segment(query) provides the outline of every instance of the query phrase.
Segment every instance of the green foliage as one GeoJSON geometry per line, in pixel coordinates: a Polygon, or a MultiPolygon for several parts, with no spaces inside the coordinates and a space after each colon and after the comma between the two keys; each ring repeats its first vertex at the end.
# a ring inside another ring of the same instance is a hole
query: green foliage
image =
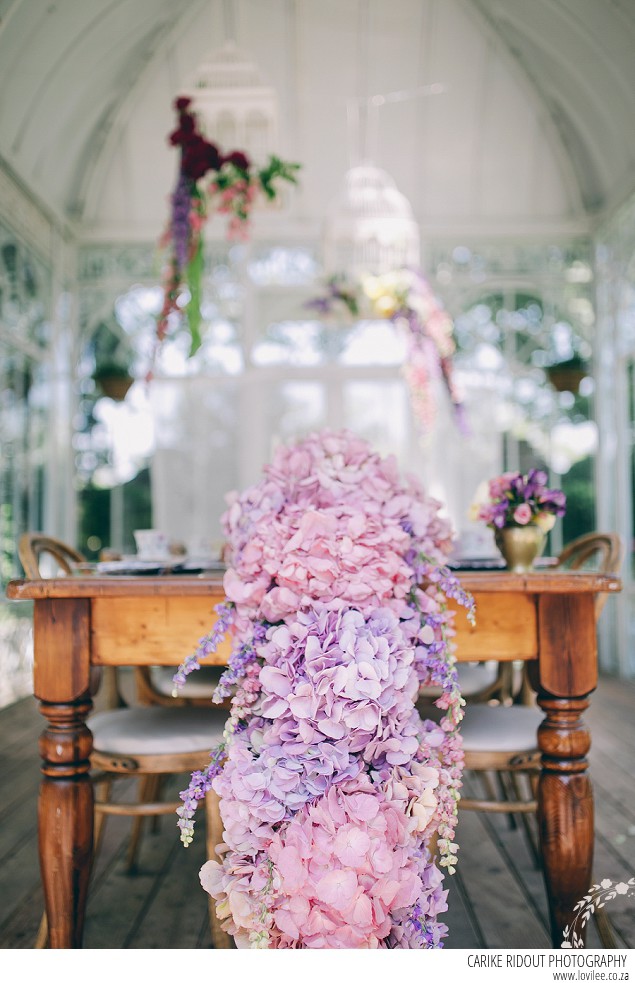
{"type": "MultiPolygon", "coordinates": [[[[79,519],[79,547],[89,560],[97,559],[100,549],[112,545],[111,518],[111,496],[113,492],[110,488],[100,488],[92,483],[81,490],[78,497],[79,519]],[[91,549],[88,544],[93,539],[101,544],[95,549],[91,549]]],[[[138,472],[135,478],[123,485],[124,507],[124,549],[133,551],[134,546],[133,530],[141,528],[150,528],[152,524],[152,510],[149,468],[138,472]]]]}
{"type": "Polygon", "coordinates": [[[560,370],[570,369],[571,370],[586,370],[589,366],[589,361],[578,354],[572,357],[565,360],[551,363],[548,368],[556,368],[560,370]]]}
{"type": "Polygon", "coordinates": [[[569,472],[562,476],[561,486],[567,497],[567,511],[562,520],[563,524],[563,541],[566,543],[582,535],[592,531],[596,528],[595,503],[595,494],[593,476],[593,463],[589,457],[573,466],[569,472]]]}
{"type": "Polygon", "coordinates": [[[91,483],[79,491],[78,500],[79,547],[89,560],[97,559],[99,550],[91,550],[88,545],[88,540],[92,538],[99,541],[102,546],[108,545],[110,541],[110,489],[97,487],[91,483]]]}
{"type": "Polygon", "coordinates": [[[92,377],[96,381],[106,378],[130,378],[130,372],[129,367],[118,362],[112,361],[106,361],[97,365],[92,377]]]}
{"type": "Polygon", "coordinates": [[[187,267],[187,282],[190,294],[190,299],[186,308],[186,314],[190,332],[190,356],[193,356],[200,347],[202,342],[201,332],[202,314],[201,316],[202,281],[204,261],[202,239],[199,238],[195,252],[187,267]]]}
{"type": "Polygon", "coordinates": [[[294,184],[298,184],[297,173],[301,168],[301,165],[297,163],[289,163],[282,160],[276,156],[272,154],[266,167],[262,169],[258,172],[258,176],[262,190],[269,200],[274,200],[277,193],[275,186],[275,182],[279,180],[283,180],[294,184]]]}

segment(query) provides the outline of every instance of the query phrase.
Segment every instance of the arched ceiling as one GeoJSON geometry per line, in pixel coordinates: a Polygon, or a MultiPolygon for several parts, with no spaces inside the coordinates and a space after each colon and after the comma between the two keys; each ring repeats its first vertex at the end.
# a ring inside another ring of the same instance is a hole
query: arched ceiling
{"type": "Polygon", "coordinates": [[[632,0],[531,0],[471,0],[473,6],[500,38],[530,82],[553,122],[572,164],[586,210],[594,211],[614,205],[635,188],[635,4],[632,0]]]}
{"type": "Polygon", "coordinates": [[[173,124],[171,103],[209,53],[231,36],[255,59],[265,80],[274,86],[280,99],[280,153],[303,163],[302,186],[288,215],[270,222],[298,234],[314,234],[355,152],[347,128],[347,100],[400,91],[412,95],[378,109],[370,156],[391,174],[412,203],[418,221],[437,235],[461,231],[530,233],[550,229],[584,230],[635,190],[635,0],[389,0],[115,0],[0,0],[0,154],[15,174],[53,212],[73,225],[81,237],[145,239],[160,231],[176,164],[165,138],[173,124]],[[421,96],[418,89],[436,81],[445,87],[440,95],[421,96]]]}

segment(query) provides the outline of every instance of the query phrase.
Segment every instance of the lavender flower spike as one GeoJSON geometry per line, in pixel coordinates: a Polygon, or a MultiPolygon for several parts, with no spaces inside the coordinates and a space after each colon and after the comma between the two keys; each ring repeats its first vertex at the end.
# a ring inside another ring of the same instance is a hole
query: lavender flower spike
{"type": "Polygon", "coordinates": [[[213,628],[207,635],[200,639],[197,648],[193,654],[189,655],[179,667],[173,678],[174,685],[173,696],[178,696],[178,689],[184,685],[187,677],[192,671],[200,669],[200,660],[215,652],[225,637],[234,620],[234,607],[232,603],[223,602],[215,606],[215,611],[218,616],[213,628]]]}
{"type": "Polygon", "coordinates": [[[202,771],[196,771],[192,773],[188,788],[179,794],[184,804],[175,810],[179,818],[177,825],[181,831],[181,840],[186,848],[193,841],[194,815],[200,801],[212,787],[213,779],[219,774],[222,769],[225,758],[225,745],[221,744],[210,753],[211,763],[202,771]]]}

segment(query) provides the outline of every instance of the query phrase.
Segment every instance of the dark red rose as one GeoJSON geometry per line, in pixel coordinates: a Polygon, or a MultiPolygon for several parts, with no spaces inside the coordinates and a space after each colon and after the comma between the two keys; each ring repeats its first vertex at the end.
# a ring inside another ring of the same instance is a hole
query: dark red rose
{"type": "Polygon", "coordinates": [[[194,155],[185,155],[182,162],[182,173],[188,178],[195,181],[203,177],[207,170],[207,164],[205,160],[199,158],[194,155]]]}
{"type": "Polygon", "coordinates": [[[234,151],[225,157],[224,158],[224,162],[229,163],[239,169],[246,171],[249,170],[250,162],[247,156],[242,151],[234,151]]]}
{"type": "Polygon", "coordinates": [[[209,143],[207,145],[207,154],[208,168],[212,170],[219,170],[222,162],[222,158],[216,145],[209,143]]]}
{"type": "Polygon", "coordinates": [[[186,176],[196,180],[203,176],[209,168],[208,157],[208,150],[209,144],[198,134],[194,134],[183,148],[183,152],[181,169],[186,176]]]}
{"type": "Polygon", "coordinates": [[[173,146],[179,146],[183,145],[186,141],[187,134],[185,134],[182,128],[178,128],[172,132],[169,136],[169,143],[173,146]]]}
{"type": "Polygon", "coordinates": [[[181,96],[176,99],[174,103],[174,107],[177,111],[182,112],[186,110],[190,105],[192,101],[190,97],[181,96]]]}
{"type": "Polygon", "coordinates": [[[207,148],[207,142],[199,133],[192,133],[186,142],[189,150],[202,156],[206,156],[207,148]]]}

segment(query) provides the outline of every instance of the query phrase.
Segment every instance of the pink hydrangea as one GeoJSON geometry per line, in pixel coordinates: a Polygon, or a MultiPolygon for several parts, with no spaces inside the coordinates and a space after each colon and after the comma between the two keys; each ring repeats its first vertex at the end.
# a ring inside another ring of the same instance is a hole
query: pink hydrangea
{"type": "Polygon", "coordinates": [[[393,912],[415,905],[421,890],[421,881],[411,863],[411,824],[401,808],[385,800],[372,786],[367,775],[334,788],[295,816],[282,833],[276,833],[268,851],[280,878],[280,885],[272,905],[273,922],[279,934],[278,947],[300,946],[310,948],[375,948],[391,933],[393,912]]]}
{"type": "Polygon", "coordinates": [[[346,608],[334,611],[321,607],[309,609],[303,620],[272,629],[268,643],[260,650],[265,662],[260,677],[263,695],[260,706],[262,717],[295,723],[303,743],[311,746],[327,738],[337,741],[345,740],[350,752],[363,754],[365,760],[375,765],[386,759],[392,763],[407,761],[417,751],[416,728],[417,717],[413,710],[419,687],[413,665],[414,653],[400,629],[400,622],[389,609],[378,609],[365,617],[359,610],[346,608]],[[390,742],[395,722],[400,735],[394,748],[390,742]]]}
{"type": "Polygon", "coordinates": [[[396,519],[355,509],[352,505],[307,509],[295,504],[270,517],[266,527],[254,533],[236,557],[234,566],[226,572],[224,584],[227,597],[251,616],[273,623],[292,614],[313,601],[329,604],[350,603],[362,610],[385,603],[402,609],[412,582],[412,572],[403,555],[411,539],[396,519]]]}
{"type": "Polygon", "coordinates": [[[201,871],[201,883],[216,901],[218,915],[240,945],[259,947],[327,947],[384,948],[440,946],[446,928],[437,918],[446,908],[442,873],[427,849],[433,834],[440,838],[440,864],[451,872],[456,861],[454,831],[462,758],[458,726],[463,712],[450,645],[453,629],[445,595],[466,600],[444,563],[453,541],[449,524],[415,478],[401,480],[394,457],[382,458],[354,433],[322,431],[293,446],[278,448],[260,483],[229,500],[224,522],[230,561],[224,588],[233,608],[233,650],[222,691],[235,687],[221,768],[209,779],[221,800],[225,844],[201,871]],[[421,683],[442,686],[438,706],[446,713],[440,723],[420,719],[415,706],[421,683]]]}
{"type": "MultiPolygon", "coordinates": [[[[423,892],[418,854],[412,850],[412,831],[417,819],[406,814],[399,800],[390,801],[373,786],[368,776],[362,775],[332,788],[297,813],[283,828],[274,833],[267,852],[274,874],[267,885],[263,863],[245,864],[233,868],[209,861],[201,872],[202,883],[218,902],[219,916],[227,919],[225,926],[232,934],[249,938],[265,931],[273,948],[385,948],[387,938],[409,909],[418,902],[423,892]],[[266,894],[266,915],[255,899],[266,894]]],[[[430,882],[434,891],[442,881],[438,870],[430,882]]]]}

